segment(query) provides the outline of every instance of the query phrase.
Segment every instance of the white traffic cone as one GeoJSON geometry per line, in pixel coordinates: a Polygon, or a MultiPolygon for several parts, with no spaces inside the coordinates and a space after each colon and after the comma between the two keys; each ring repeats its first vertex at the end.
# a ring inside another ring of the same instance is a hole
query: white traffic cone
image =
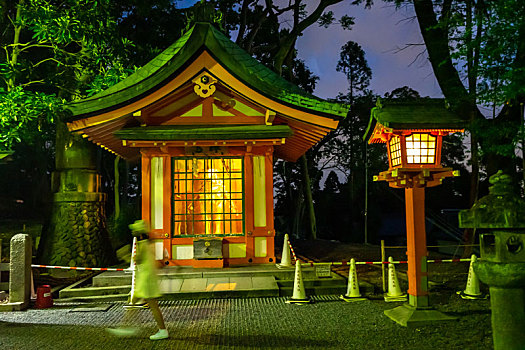
{"type": "Polygon", "coordinates": [[[389,260],[388,269],[388,292],[384,296],[384,300],[388,302],[407,301],[407,294],[402,292],[399,284],[393,261],[394,261],[392,257],[389,257],[388,262],[389,260]]]}
{"type": "Polygon", "coordinates": [[[132,307],[136,305],[134,304],[138,304],[138,300],[134,297],[135,292],[136,272],[137,266],[136,262],[137,246],[137,237],[133,237],[132,251],[131,255],[130,268],[127,270],[132,272],[132,279],[131,288],[128,299],[127,304],[123,306],[126,307],[132,307]]]}
{"type": "Polygon", "coordinates": [[[292,297],[285,302],[290,303],[298,303],[303,304],[312,302],[311,299],[306,296],[303,280],[302,276],[301,265],[300,261],[296,261],[295,276],[294,280],[293,293],[292,297]]]}
{"type": "Polygon", "coordinates": [[[292,263],[291,262],[291,256],[289,244],[289,238],[288,234],[285,234],[281,260],[281,263],[276,266],[279,268],[289,268],[293,267],[292,263]]]}
{"type": "Polygon", "coordinates": [[[348,279],[347,294],[340,296],[341,299],[347,302],[360,301],[367,300],[366,298],[362,297],[359,290],[359,286],[357,278],[355,259],[353,257],[350,262],[350,267],[348,279]]]}
{"type": "Polygon", "coordinates": [[[464,291],[456,292],[464,299],[472,300],[481,299],[485,299],[486,297],[480,290],[479,279],[473,269],[473,264],[477,259],[476,255],[472,253],[471,259],[466,287],[464,291]]]}

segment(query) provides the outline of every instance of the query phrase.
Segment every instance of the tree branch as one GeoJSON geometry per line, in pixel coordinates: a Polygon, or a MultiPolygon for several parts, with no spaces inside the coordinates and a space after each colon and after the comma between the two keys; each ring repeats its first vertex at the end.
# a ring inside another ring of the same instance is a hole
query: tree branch
{"type": "Polygon", "coordinates": [[[469,116],[474,109],[479,117],[483,117],[476,105],[471,102],[469,95],[462,83],[458,73],[454,66],[450,55],[447,30],[438,25],[432,2],[431,0],[413,0],[414,6],[423,38],[426,45],[430,61],[435,75],[442,91],[446,98],[451,101],[457,112],[464,117],[469,116]]]}
{"type": "MultiPolygon", "coordinates": [[[[296,24],[294,22],[294,27],[290,33],[280,40],[280,47],[278,51],[275,56],[274,66],[274,70],[280,74],[281,74],[282,70],[282,66],[285,60],[289,53],[293,48],[293,46],[298,36],[307,28],[311,25],[317,22],[317,21],[323,13],[326,8],[340,2],[344,0],[321,0],[319,4],[315,10],[308,16],[304,19],[296,24]]],[[[298,6],[302,0],[296,0],[294,5],[298,6]]]]}

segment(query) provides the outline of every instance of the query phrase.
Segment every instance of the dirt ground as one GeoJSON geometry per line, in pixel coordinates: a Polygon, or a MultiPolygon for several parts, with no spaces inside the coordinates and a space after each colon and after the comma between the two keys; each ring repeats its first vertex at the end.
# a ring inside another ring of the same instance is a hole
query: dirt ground
{"type": "MultiPolygon", "coordinates": [[[[381,261],[381,250],[380,246],[320,240],[313,242],[305,240],[295,240],[291,243],[298,258],[306,261],[323,262],[334,262],[349,261],[352,257],[357,261],[381,261]]],[[[436,290],[453,292],[465,289],[469,266],[469,262],[460,262],[456,263],[428,263],[429,291],[436,290]]],[[[378,293],[382,293],[383,286],[381,265],[357,265],[356,268],[359,281],[364,281],[373,285],[378,293]]],[[[402,288],[408,289],[407,264],[396,264],[396,271],[402,288]]],[[[406,261],[406,248],[386,249],[386,256],[392,256],[395,261],[406,261]]],[[[347,278],[349,266],[333,266],[331,270],[347,278]]],[[[452,259],[452,256],[429,251],[429,259],[452,259]]],[[[278,249],[277,254],[279,260],[282,249],[278,249]]],[[[482,286],[482,290],[488,293],[488,289],[482,286]]],[[[384,270],[387,271],[387,265],[384,270]]]]}
{"type": "MultiPolygon", "coordinates": [[[[386,322],[382,310],[392,309],[395,305],[383,301],[382,265],[357,265],[358,279],[374,286],[374,294],[367,296],[371,304],[360,313],[357,308],[349,315],[345,315],[345,322],[360,324],[370,318],[370,307],[376,308],[374,312],[379,321],[364,325],[373,331],[385,330],[377,325],[379,324],[392,329],[387,338],[390,343],[381,348],[397,348],[392,344],[404,344],[411,341],[416,342],[403,347],[413,349],[492,349],[492,332],[490,324],[490,300],[469,301],[461,299],[455,292],[465,289],[469,265],[468,261],[459,263],[439,263],[429,264],[429,288],[431,305],[438,310],[458,318],[457,324],[426,327],[410,331],[420,333],[424,337],[414,338],[414,334],[404,335],[405,330],[386,322]],[[423,339],[428,346],[422,346],[423,339]],[[353,316],[353,321],[347,318],[353,316]]],[[[357,261],[381,261],[380,247],[376,245],[353,244],[320,240],[313,241],[291,240],[292,245],[296,254],[301,260],[319,262],[334,262],[349,261],[352,257],[357,261]]],[[[402,290],[406,291],[408,287],[406,274],[407,264],[397,264],[396,269],[402,290]]],[[[9,235],[21,232],[19,227],[14,227],[9,231],[0,228],[2,234],[4,250],[8,248],[9,235]]],[[[388,249],[385,256],[391,256],[396,260],[406,260],[405,249],[388,249]]],[[[34,278],[55,286],[58,282],[48,276],[36,274],[34,278]]],[[[348,276],[348,266],[333,267],[332,271],[346,277],[348,276]]],[[[279,262],[282,248],[282,238],[276,238],[276,254],[279,262]]],[[[449,259],[453,257],[430,251],[429,258],[440,259],[449,259]]],[[[352,340],[357,343],[361,338],[366,341],[366,335],[352,340]]],[[[488,292],[487,286],[481,285],[482,292],[488,292]]],[[[26,231],[32,232],[38,229],[26,227],[26,231]]],[[[371,348],[363,345],[352,348],[371,348]]],[[[60,281],[69,285],[74,281],[60,281]]],[[[43,332],[47,334],[48,330],[45,326],[43,332]]]]}

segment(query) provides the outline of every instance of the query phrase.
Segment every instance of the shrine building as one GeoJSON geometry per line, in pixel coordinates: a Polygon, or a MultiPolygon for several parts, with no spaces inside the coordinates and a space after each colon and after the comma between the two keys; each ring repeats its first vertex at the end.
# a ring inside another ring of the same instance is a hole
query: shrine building
{"type": "Polygon", "coordinates": [[[326,101],[311,95],[285,80],[253,58],[210,23],[198,22],[170,47],[127,78],[97,95],[68,104],[70,115],[65,119],[69,129],[105,149],[128,160],[141,159],[141,217],[150,222],[158,260],[172,266],[217,267],[275,262],[274,244],[273,189],[273,164],[275,157],[294,162],[334,128],[348,112],[348,106],[326,101]]]}

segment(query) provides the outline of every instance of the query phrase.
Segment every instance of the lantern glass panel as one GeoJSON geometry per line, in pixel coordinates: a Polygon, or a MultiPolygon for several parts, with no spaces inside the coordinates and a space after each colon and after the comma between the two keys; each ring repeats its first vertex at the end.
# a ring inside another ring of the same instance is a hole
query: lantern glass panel
{"type": "Polygon", "coordinates": [[[412,164],[431,164],[435,163],[436,147],[436,137],[429,134],[423,133],[414,133],[406,137],[407,163],[412,164]]]}
{"type": "Polygon", "coordinates": [[[401,164],[401,150],[400,137],[396,135],[393,135],[390,140],[389,143],[391,162],[391,163],[393,167],[401,164]]]}

